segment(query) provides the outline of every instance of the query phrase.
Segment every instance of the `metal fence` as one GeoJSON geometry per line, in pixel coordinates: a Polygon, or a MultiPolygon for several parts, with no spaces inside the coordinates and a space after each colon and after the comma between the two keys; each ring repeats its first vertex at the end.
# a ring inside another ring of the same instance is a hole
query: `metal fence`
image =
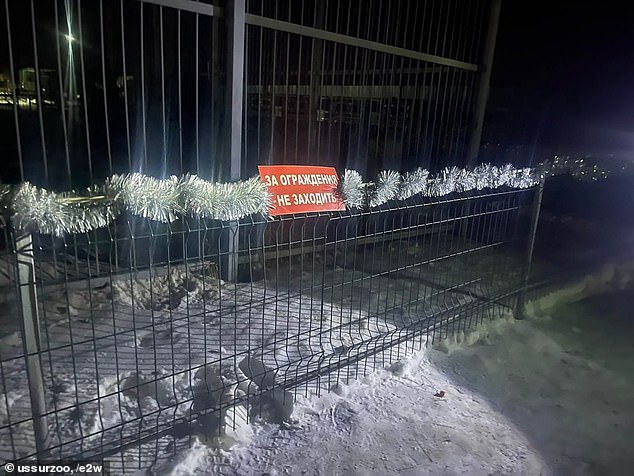
{"type": "Polygon", "coordinates": [[[527,254],[523,228],[536,189],[496,191],[437,199],[412,199],[367,212],[355,211],[284,217],[269,222],[255,216],[236,225],[187,219],[167,225],[121,217],[114,235],[114,227],[94,233],[58,238],[37,234],[18,237],[5,228],[5,244],[22,247],[3,254],[5,286],[0,364],[2,391],[0,434],[2,460],[30,459],[34,457],[104,459],[122,471],[148,467],[176,454],[196,435],[221,445],[242,429],[248,418],[280,423],[288,419],[296,394],[315,394],[389,364],[432,341],[454,335],[486,319],[513,311],[523,281],[527,254]],[[219,278],[228,260],[237,260],[244,279],[230,283],[219,278]],[[240,249],[230,255],[219,250],[238,232],[240,249]]]}
{"type": "Polygon", "coordinates": [[[4,0],[0,25],[0,123],[4,132],[0,140],[5,166],[1,176],[4,182],[28,180],[39,186],[67,190],[98,183],[114,173],[141,172],[158,177],[191,172],[207,179],[227,180],[251,177],[260,163],[310,163],[352,168],[370,177],[383,168],[410,170],[420,165],[434,171],[448,164],[462,166],[477,155],[500,0],[426,0],[370,0],[366,2],[347,0],[204,1],[178,0],[67,0],[19,1],[4,0]]]}
{"type": "MultiPolygon", "coordinates": [[[[118,472],[147,468],[177,454],[198,436],[219,445],[227,444],[253,417],[272,422],[288,421],[297,394],[317,394],[395,360],[433,340],[456,334],[484,319],[515,310],[529,263],[541,188],[522,190],[502,189],[435,198],[417,197],[371,209],[223,222],[184,217],[168,225],[122,215],[112,225],[93,232],[61,237],[26,233],[1,223],[0,460],[55,459],[97,459],[109,461],[118,472]]],[[[65,190],[91,185],[112,174],[136,171],[159,177],[190,172],[212,180],[233,180],[254,175],[256,165],[266,163],[323,164],[356,169],[369,177],[378,170],[463,165],[477,143],[487,79],[483,63],[491,52],[490,38],[498,1],[347,1],[195,2],[187,0],[100,1],[62,0],[16,2],[4,0],[0,50],[8,69],[0,78],[0,115],[5,132],[1,145],[7,165],[1,178],[65,190]]]]}

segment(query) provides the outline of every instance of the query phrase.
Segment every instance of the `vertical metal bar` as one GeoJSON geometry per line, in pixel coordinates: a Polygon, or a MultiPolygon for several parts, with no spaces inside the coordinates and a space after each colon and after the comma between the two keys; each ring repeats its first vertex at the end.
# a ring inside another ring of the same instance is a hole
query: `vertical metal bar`
{"type": "Polygon", "coordinates": [[[48,447],[49,439],[47,419],[45,415],[46,411],[46,404],[44,384],[39,353],[41,346],[36,283],[35,278],[34,249],[31,234],[26,233],[15,237],[15,250],[17,265],[17,281],[20,303],[23,346],[26,362],[36,447],[39,457],[44,456],[48,447]]]}
{"type": "Polygon", "coordinates": [[[55,0],[54,6],[55,24],[55,34],[56,53],[58,69],[58,78],[60,101],[60,109],[64,142],[64,149],[65,153],[67,182],[68,189],[72,189],[72,176],[70,160],[68,137],[68,130],[66,118],[66,103],[64,98],[64,94],[61,57],[59,35],[60,37],[59,21],[58,0],[55,0]]]}
{"type": "MultiPolygon", "coordinates": [[[[431,128],[431,135],[430,154],[439,166],[444,161],[439,157],[442,134],[442,125],[446,103],[446,97],[448,86],[449,68],[440,67],[438,71],[438,91],[434,107],[432,127],[431,128]],[[443,82],[442,103],[440,100],[440,96],[441,81],[443,82]],[[438,109],[440,105],[440,117],[438,117],[438,109]]],[[[440,31],[442,20],[438,22],[438,33],[436,37],[435,49],[435,54],[443,54],[446,47],[449,27],[450,9],[450,4],[447,2],[447,9],[444,32],[442,36],[442,43],[440,40],[440,31]],[[440,52],[438,50],[440,44],[440,52]]],[[[442,8],[439,14],[439,19],[443,18],[442,8]]]]}
{"type": "MultiPolygon", "coordinates": [[[[109,169],[109,175],[113,175],[113,170],[111,146],[109,124],[108,104],[107,95],[107,83],[106,74],[105,57],[104,34],[103,0],[100,0],[99,6],[100,16],[100,34],[101,56],[102,78],[102,84],[104,108],[105,130],[109,169]]],[[[97,265],[99,262],[97,259],[97,265]]]]}
{"type": "Polygon", "coordinates": [[[146,115],[146,103],[145,80],[145,67],[144,38],[144,3],[140,3],[140,62],[141,84],[141,111],[142,127],[143,149],[143,161],[140,170],[141,172],[148,173],[147,140],[146,115]]]}
{"type": "MultiPolygon", "coordinates": [[[[219,48],[220,24],[217,17],[213,16],[209,19],[211,31],[211,43],[209,63],[209,84],[210,92],[209,96],[210,106],[210,122],[209,126],[210,134],[210,152],[213,162],[219,163],[218,158],[219,148],[217,142],[219,137],[218,130],[218,124],[216,119],[219,99],[222,95],[219,95],[219,82],[216,75],[219,69],[219,48]]],[[[218,177],[218,167],[210,166],[211,174],[211,178],[218,177]]]]}
{"type": "Polygon", "coordinates": [[[128,101],[127,74],[125,40],[124,11],[124,0],[120,0],[121,16],[121,33],[122,55],[123,86],[124,96],[124,108],[126,132],[126,141],[128,157],[128,170],[132,172],[132,159],[130,139],[130,132],[129,109],[128,101]]]}
{"type": "MultiPolygon", "coordinates": [[[[356,158],[351,167],[363,176],[367,176],[368,166],[368,162],[367,153],[369,145],[369,139],[371,127],[372,109],[372,99],[373,93],[369,93],[367,97],[362,97],[359,114],[359,125],[357,133],[357,145],[356,158]],[[364,119],[367,115],[367,124],[363,124],[364,119]]],[[[359,82],[361,90],[366,89],[371,90],[372,77],[369,73],[370,54],[374,54],[374,68],[376,65],[376,60],[377,52],[372,52],[368,49],[364,49],[364,55],[361,69],[359,82]]],[[[367,21],[366,38],[370,38],[372,21],[367,21]]],[[[372,0],[369,1],[369,11],[373,11],[372,0]]]]}
{"type": "Polygon", "coordinates": [[[37,42],[35,19],[34,0],[31,0],[31,18],[32,34],[34,54],[34,62],[35,70],[37,107],[40,130],[40,138],[42,150],[42,155],[45,179],[45,185],[50,186],[49,182],[48,161],[43,118],[43,106],[41,92],[42,92],[41,83],[37,42]]]}
{"type": "MultiPolygon", "coordinates": [[[[442,136],[444,147],[443,154],[445,162],[457,165],[453,160],[452,150],[453,132],[456,126],[456,108],[457,100],[456,96],[457,86],[460,71],[454,68],[451,72],[451,79],[448,86],[449,90],[448,99],[445,104],[446,113],[445,126],[442,136]]],[[[456,27],[460,32],[460,27],[454,23],[451,32],[448,49],[445,55],[452,57],[457,56],[457,50],[455,53],[453,47],[455,42],[456,34],[456,27]]],[[[458,16],[458,9],[453,12],[453,17],[458,16]]]]}
{"type": "MultiPolygon", "coordinates": [[[[47,313],[45,305],[41,310],[42,312],[44,336],[45,341],[47,344],[46,349],[42,346],[40,346],[40,356],[42,356],[46,350],[46,359],[40,359],[40,365],[44,365],[43,360],[48,361],[48,375],[52,379],[55,374],[53,363],[53,353],[51,350],[51,334],[49,331],[49,322],[47,318],[47,313]]],[[[55,434],[54,438],[61,442],[63,437],[60,424],[58,400],[54,398],[52,400],[53,406],[53,426],[55,434]]],[[[41,266],[35,278],[37,282],[41,283],[43,280],[41,266]]],[[[59,449],[59,457],[61,458],[63,454],[61,446],[59,449]]],[[[40,283],[39,290],[42,292],[42,286],[40,283]]],[[[40,336],[39,342],[42,343],[42,336],[40,336]]],[[[49,451],[48,456],[53,456],[49,451]]],[[[65,294],[67,299],[68,294],[66,291],[65,294]]],[[[36,293],[37,291],[37,284],[36,286],[36,293]]],[[[54,257],[55,252],[53,252],[54,257]]]]}
{"type": "Polygon", "coordinates": [[[165,82],[165,64],[164,41],[163,7],[159,5],[159,19],[160,25],[159,29],[160,43],[160,57],[161,79],[161,107],[162,129],[163,140],[162,145],[162,165],[161,176],[164,177],[168,176],[167,154],[168,156],[167,147],[166,113],[165,82]]]}
{"type": "MultiPolygon", "coordinates": [[[[297,75],[296,103],[295,105],[296,111],[295,138],[295,163],[298,163],[299,136],[300,100],[300,92],[301,86],[300,82],[301,74],[301,64],[303,43],[304,37],[300,35],[299,40],[298,58],[297,75]]],[[[300,19],[303,19],[304,15],[304,1],[302,0],[301,5],[300,15],[300,19]]]]}
{"type": "Polygon", "coordinates": [[[261,159],[261,138],[262,102],[263,84],[262,73],[263,69],[262,65],[263,59],[263,33],[264,29],[259,26],[259,37],[257,40],[259,49],[258,54],[258,75],[257,92],[258,96],[257,115],[257,151],[256,160],[261,159]]]}
{"type": "MultiPolygon", "coordinates": [[[[407,74],[407,84],[405,90],[409,90],[409,82],[411,75],[412,59],[407,59],[407,64],[410,70],[410,73],[405,73],[404,73],[405,65],[405,58],[401,57],[399,76],[399,94],[397,100],[395,116],[396,121],[394,131],[394,144],[401,143],[401,149],[399,155],[399,169],[402,170],[408,168],[409,164],[403,164],[403,157],[404,153],[407,149],[407,145],[405,142],[405,137],[408,127],[406,119],[408,107],[410,100],[404,92],[403,85],[403,75],[407,74]],[[399,111],[401,108],[401,100],[404,100],[402,127],[398,127],[399,123],[399,111]],[[400,128],[401,136],[400,141],[397,142],[397,136],[400,128]]],[[[408,34],[408,29],[410,13],[410,2],[408,2],[405,14],[405,30],[403,34],[404,47],[408,34]]]]}
{"type": "MultiPolygon", "coordinates": [[[[465,165],[474,165],[472,164],[467,164],[467,156],[470,137],[468,129],[472,127],[471,117],[474,106],[471,96],[477,81],[477,73],[468,73],[467,80],[465,85],[466,93],[463,99],[462,123],[465,127],[460,139],[460,150],[459,155],[463,158],[465,165]]],[[[480,36],[481,32],[482,12],[481,4],[475,5],[474,10],[469,12],[468,18],[473,19],[469,27],[470,35],[465,39],[465,43],[469,45],[469,52],[464,55],[470,62],[477,62],[477,55],[479,50],[480,36]]]]}
{"type": "MultiPolygon", "coordinates": [[[[462,93],[464,80],[467,76],[464,71],[457,71],[458,80],[456,86],[456,99],[454,109],[454,117],[453,126],[451,130],[450,151],[449,156],[455,159],[456,165],[464,165],[463,159],[459,155],[460,132],[462,128],[464,119],[463,115],[465,102],[464,94],[462,93]]],[[[471,3],[468,4],[467,10],[463,10],[458,28],[458,44],[456,53],[456,57],[465,58],[468,44],[463,37],[463,33],[466,29],[465,24],[465,19],[471,17],[471,3]]]]}
{"type": "Polygon", "coordinates": [[[475,115],[473,123],[474,127],[469,142],[469,146],[467,154],[467,165],[473,165],[478,158],[485,112],[489,94],[491,74],[498,28],[501,4],[501,0],[492,0],[490,10],[489,21],[482,59],[479,66],[479,71],[480,75],[476,103],[475,115]]]}
{"type": "Polygon", "coordinates": [[[533,255],[533,254],[542,200],[545,180],[544,177],[540,177],[539,185],[536,187],[532,210],[531,217],[531,221],[529,239],[527,247],[527,251],[525,260],[523,276],[523,284],[519,294],[514,314],[516,319],[524,319],[524,308],[526,300],[527,287],[529,282],[533,255]]]}
{"type": "MultiPolygon", "coordinates": [[[[183,143],[182,130],[183,132],[182,123],[182,79],[181,56],[181,12],[179,9],[177,12],[177,76],[178,98],[178,125],[179,147],[179,161],[180,167],[179,171],[182,175],[184,173],[183,160],[183,143]]],[[[186,254],[184,256],[186,260],[189,255],[186,254]]]]}
{"type": "MultiPolygon", "coordinates": [[[[268,159],[267,163],[270,164],[274,162],[275,158],[274,154],[275,134],[275,123],[276,119],[275,102],[276,73],[277,71],[276,65],[277,53],[277,37],[278,33],[275,29],[272,33],[273,34],[272,57],[271,83],[270,108],[271,119],[270,128],[270,135],[268,149],[268,159]]],[[[275,2],[275,18],[278,18],[278,2],[275,2]]]]}
{"type": "MultiPolygon", "coordinates": [[[[410,116],[408,132],[406,143],[406,155],[409,164],[409,159],[413,158],[415,165],[419,165],[417,154],[413,154],[413,149],[414,129],[417,122],[415,118],[417,109],[422,110],[425,84],[423,83],[419,89],[420,80],[424,75],[423,71],[426,69],[425,63],[415,60],[409,62],[411,70],[408,79],[407,87],[410,87],[410,77],[414,77],[413,93],[410,102],[410,116]]],[[[409,48],[413,50],[416,49],[416,38],[417,30],[413,25],[411,44],[409,48]]],[[[419,18],[419,6],[420,2],[415,2],[415,9],[413,15],[415,26],[419,18]]],[[[426,10],[423,6],[421,28],[424,28],[424,23],[426,15],[426,10]]],[[[419,31],[420,43],[417,50],[422,50],[423,36],[419,31]]],[[[420,130],[420,121],[417,128],[420,130]]],[[[405,142],[405,137],[402,138],[405,142]]]]}
{"type": "MultiPolygon", "coordinates": [[[[432,92],[431,84],[433,84],[434,74],[434,65],[427,66],[427,63],[423,63],[424,70],[423,75],[421,96],[419,109],[419,121],[416,139],[416,154],[419,165],[427,165],[425,156],[427,132],[429,123],[430,103],[430,96],[432,92]],[[425,125],[424,130],[422,149],[423,160],[422,161],[419,154],[421,142],[421,133],[423,130],[423,121],[425,125]],[[430,86],[427,86],[427,78],[428,68],[431,68],[430,86]],[[425,100],[427,98],[426,111],[426,120],[423,120],[423,116],[425,100]]],[[[429,33],[427,36],[426,51],[430,51],[431,40],[432,38],[431,28],[429,28],[429,33]]],[[[432,3],[428,17],[433,18],[434,12],[434,4],[432,3]]],[[[422,27],[425,28],[425,19],[427,15],[426,7],[423,14],[422,27]]],[[[420,38],[420,49],[422,52],[423,40],[424,36],[421,31],[420,38]]]]}
{"type": "MultiPolygon", "coordinates": [[[[320,78],[324,71],[320,71],[319,65],[323,64],[322,60],[324,47],[324,41],[319,39],[312,39],[310,75],[308,121],[307,160],[310,163],[311,150],[315,150],[318,138],[316,133],[318,128],[316,123],[321,101],[321,83],[320,78]]],[[[315,27],[322,29],[324,28],[325,13],[328,7],[322,8],[324,6],[315,1],[314,14],[315,27]]],[[[317,163],[321,163],[320,158],[317,156],[317,163]]]]}
{"type": "MultiPolygon", "coordinates": [[[[78,371],[77,354],[72,351],[70,353],[72,366],[73,386],[73,393],[74,405],[76,409],[80,409],[80,404],[78,371]]],[[[63,268],[64,289],[68,289],[70,280],[69,279],[70,274],[67,260],[62,260],[63,268]]],[[[75,337],[73,333],[73,325],[68,325],[68,336],[70,349],[75,349],[75,337]]],[[[83,448],[85,432],[81,423],[78,426],[80,438],[80,452],[83,452],[83,448]]],[[[70,254],[70,247],[68,242],[64,238],[64,245],[62,249],[63,254],[70,254]]],[[[70,301],[67,291],[65,294],[64,302],[66,309],[70,309],[70,301]]],[[[77,244],[76,240],[73,240],[73,247],[76,257],[77,255],[77,244]]]]}
{"type": "MultiPolygon", "coordinates": [[[[345,142],[342,136],[343,126],[343,119],[345,100],[345,94],[347,73],[348,53],[348,44],[343,46],[344,51],[343,55],[340,84],[341,90],[339,100],[340,105],[339,128],[338,138],[339,148],[337,155],[338,161],[335,163],[339,164],[341,160],[342,150],[341,144],[348,141],[350,126],[348,125],[345,133],[346,137],[345,142]]],[[[345,34],[350,35],[351,4],[347,10],[346,27],[345,34]]],[[[344,151],[344,157],[343,166],[345,169],[345,164],[347,160],[348,152],[344,151]]]]}
{"type": "MultiPolygon", "coordinates": [[[[335,42],[332,46],[333,53],[332,60],[332,71],[330,85],[329,103],[330,103],[331,116],[334,120],[336,110],[335,109],[334,92],[336,84],[337,51],[339,44],[335,42]]],[[[331,121],[328,128],[327,151],[327,159],[331,164],[331,139],[333,126],[331,121]]],[[[339,4],[336,9],[335,30],[338,30],[339,24],[339,4]]],[[[338,105],[341,109],[341,104],[338,105]]],[[[339,140],[337,140],[338,144],[339,140]]]]}
{"type": "Polygon", "coordinates": [[[23,159],[21,143],[21,138],[18,108],[18,100],[16,91],[17,89],[17,79],[15,73],[15,68],[13,56],[13,49],[11,35],[11,28],[9,10],[9,0],[5,0],[5,9],[6,17],[8,50],[10,63],[11,84],[13,105],[14,119],[16,134],[16,142],[18,154],[20,173],[20,178],[22,182],[25,180],[23,159]]]}
{"type": "MultiPolygon", "coordinates": [[[[454,161],[452,154],[453,150],[452,144],[453,138],[453,132],[456,128],[456,105],[458,101],[458,87],[460,75],[463,71],[456,69],[452,69],[451,74],[451,78],[449,86],[449,98],[445,105],[447,113],[446,126],[443,136],[443,140],[445,145],[444,156],[445,162],[457,165],[454,161]]],[[[460,27],[454,23],[451,32],[449,50],[447,54],[452,57],[457,55],[457,50],[454,54],[453,47],[456,36],[456,27],[460,32],[460,27]]],[[[458,5],[453,16],[458,15],[458,5]]]]}
{"type": "MultiPolygon", "coordinates": [[[[88,302],[90,313],[89,318],[91,335],[87,338],[93,341],[92,350],[92,358],[94,359],[95,371],[95,380],[98,382],[102,382],[99,370],[98,348],[97,341],[97,335],[95,325],[96,318],[94,314],[95,305],[93,299],[94,294],[93,292],[94,286],[91,279],[90,264],[90,257],[88,260],[88,271],[86,283],[87,284],[88,302]]],[[[100,387],[101,386],[97,385],[96,392],[96,400],[97,414],[95,418],[98,422],[99,428],[104,429],[104,424],[101,401],[102,397],[100,387]]],[[[102,430],[101,437],[101,443],[103,446],[103,440],[104,434],[102,430]]],[[[87,234],[88,242],[89,248],[91,243],[90,244],[89,234],[87,234]]],[[[115,347],[115,354],[120,350],[115,347]]],[[[68,293],[68,288],[66,288],[66,293],[68,293]]],[[[69,327],[73,325],[69,322],[69,327]]]]}
{"type": "MultiPolygon", "coordinates": [[[[362,101],[362,94],[354,94],[353,92],[350,102],[352,108],[350,122],[347,133],[347,138],[348,146],[345,152],[345,162],[342,169],[350,168],[354,168],[358,155],[360,144],[356,142],[356,148],[352,151],[352,146],[354,143],[352,138],[355,125],[360,130],[362,117],[360,113],[362,101]]],[[[353,48],[354,55],[354,59],[351,63],[352,68],[351,73],[351,91],[357,90],[361,92],[362,88],[361,80],[359,87],[355,88],[357,81],[357,64],[359,57],[360,48],[353,48]]],[[[361,14],[357,14],[357,18],[355,35],[360,36],[361,18],[361,14]]],[[[349,15],[352,16],[352,4],[349,11],[349,15]]]]}
{"type": "MultiPolygon", "coordinates": [[[[315,91],[311,89],[310,94],[315,94],[317,98],[317,111],[327,106],[322,106],[322,92],[324,85],[324,79],[326,78],[325,69],[325,63],[326,55],[324,52],[324,45],[323,41],[319,43],[320,69],[317,68],[318,64],[311,65],[311,70],[314,66],[318,71],[318,76],[319,80],[315,86],[315,91]]],[[[328,128],[330,128],[330,118],[329,115],[325,118],[326,122],[318,120],[316,138],[316,152],[317,160],[321,161],[321,137],[322,123],[328,124],[328,128]]],[[[324,9],[324,18],[328,17],[329,2],[326,2],[324,9]]],[[[329,114],[331,110],[331,104],[327,104],[329,114]]],[[[320,18],[319,20],[319,25],[325,25],[320,18]]]]}
{"type": "MultiPolygon", "coordinates": [[[[388,53],[381,53],[383,59],[382,63],[382,67],[379,74],[380,80],[378,106],[376,130],[375,155],[376,162],[372,168],[372,176],[382,169],[385,152],[378,154],[381,149],[380,144],[381,128],[383,116],[383,111],[387,70],[387,61],[388,53]]],[[[382,42],[387,44],[389,36],[390,18],[391,10],[388,9],[385,25],[385,35],[382,42]]],[[[375,57],[372,73],[371,71],[372,86],[376,85],[374,80],[377,72],[377,62],[378,52],[375,57]]],[[[378,40],[382,27],[381,29],[380,18],[377,28],[377,38],[378,40]]],[[[382,0],[379,1],[379,11],[382,11],[383,5],[382,0]]],[[[387,120],[386,123],[383,127],[387,127],[387,120]]]]}
{"type": "MultiPolygon", "coordinates": [[[[195,99],[194,103],[195,127],[195,164],[196,162],[195,170],[197,175],[201,175],[199,156],[199,42],[200,20],[199,14],[197,12],[195,16],[194,65],[194,93],[195,99]]],[[[204,254],[204,251],[201,238],[201,232],[199,228],[197,241],[198,247],[198,255],[202,258],[204,254]]]]}
{"type": "MultiPolygon", "coordinates": [[[[285,82],[285,100],[284,123],[284,136],[283,159],[282,163],[287,164],[288,131],[288,125],[289,107],[288,103],[290,80],[289,72],[290,60],[290,53],[291,33],[286,33],[286,58],[285,69],[286,73],[285,82]]],[[[289,2],[288,7],[288,20],[290,23],[292,10],[292,2],[289,2]]]]}
{"type": "MultiPolygon", "coordinates": [[[[382,168],[387,168],[400,170],[402,165],[400,160],[396,161],[394,156],[395,150],[395,142],[388,147],[388,137],[391,121],[392,111],[395,110],[394,122],[393,124],[395,137],[398,126],[398,107],[400,103],[403,63],[404,57],[400,57],[400,68],[396,68],[397,55],[392,55],[391,60],[391,65],[389,69],[389,78],[388,82],[389,90],[393,91],[396,84],[395,70],[399,71],[401,83],[396,94],[390,92],[387,107],[386,114],[385,133],[383,138],[384,158],[382,168]]],[[[397,5],[396,14],[394,18],[394,36],[391,43],[396,45],[398,37],[397,34],[398,24],[401,17],[400,1],[397,5]]],[[[390,44],[389,37],[385,41],[386,44],[390,44]]],[[[383,73],[387,79],[387,69],[383,73]]],[[[391,26],[388,22],[388,30],[391,26]]]]}
{"type": "MultiPolygon", "coordinates": [[[[244,83],[242,119],[243,126],[242,155],[242,170],[246,170],[249,163],[249,148],[248,133],[247,133],[249,126],[248,118],[249,104],[249,92],[248,88],[249,80],[249,62],[250,60],[249,55],[245,55],[244,62],[244,83]]],[[[250,34],[248,26],[245,26],[245,49],[249,49],[250,38],[250,34]]],[[[218,85],[217,89],[220,91],[224,84],[221,78],[217,79],[218,85]]],[[[215,28],[220,30],[221,26],[220,20],[216,19],[215,28]]],[[[216,52],[217,62],[220,62],[220,54],[218,49],[216,52]]],[[[215,71],[219,71],[219,66],[215,71]]],[[[217,34],[220,36],[220,32],[217,34]]]]}
{"type": "MultiPolygon", "coordinates": [[[[229,0],[225,9],[228,34],[228,63],[227,70],[226,121],[227,152],[230,168],[230,180],[235,181],[241,179],[241,155],[242,149],[244,81],[245,26],[245,0],[229,0]]],[[[223,278],[233,282],[237,280],[238,274],[238,258],[239,242],[238,223],[232,223],[228,231],[227,244],[228,248],[222,268],[226,274],[223,278]]]]}
{"type": "Polygon", "coordinates": [[[228,90],[226,107],[227,107],[228,128],[227,132],[228,142],[228,155],[230,162],[230,180],[239,180],[241,176],[242,117],[244,80],[245,24],[245,0],[229,0],[226,10],[228,33],[228,59],[227,76],[228,90]]]}
{"type": "Polygon", "coordinates": [[[78,0],[78,15],[80,58],[82,81],[82,90],[86,136],[86,142],[90,184],[94,184],[94,174],[92,160],[89,119],[86,80],[84,54],[84,41],[83,36],[81,0],[78,0]]]}

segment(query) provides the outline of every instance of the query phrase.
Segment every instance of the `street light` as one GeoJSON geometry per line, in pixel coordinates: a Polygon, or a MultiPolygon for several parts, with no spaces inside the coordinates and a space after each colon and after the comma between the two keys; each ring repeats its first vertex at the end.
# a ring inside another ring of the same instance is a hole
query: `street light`
{"type": "Polygon", "coordinates": [[[70,30],[70,22],[68,31],[69,32],[63,35],[67,42],[66,69],[66,77],[67,85],[64,96],[65,96],[68,106],[75,104],[77,94],[76,90],[75,79],[74,54],[73,56],[74,43],[78,43],[78,40],[72,34],[70,30]]]}

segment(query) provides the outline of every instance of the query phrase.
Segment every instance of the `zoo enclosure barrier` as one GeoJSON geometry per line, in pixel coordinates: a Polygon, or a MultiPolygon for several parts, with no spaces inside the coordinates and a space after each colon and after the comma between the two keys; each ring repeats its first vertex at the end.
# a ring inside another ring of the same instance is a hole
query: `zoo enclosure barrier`
{"type": "Polygon", "coordinates": [[[185,218],[167,225],[122,215],[112,226],[89,233],[56,238],[38,234],[18,236],[9,226],[3,227],[3,304],[1,348],[0,455],[3,462],[34,458],[106,460],[117,472],[156,466],[191,445],[194,437],[223,446],[247,429],[246,421],[288,422],[296,395],[316,395],[398,360],[425,345],[460,333],[484,320],[513,312],[524,288],[531,249],[528,230],[536,223],[541,186],[523,190],[500,189],[434,198],[416,197],[374,209],[287,216],[268,220],[255,216],[232,223],[185,218]],[[220,278],[226,266],[238,267],[238,279],[231,283],[220,278]],[[229,241],[240,244],[231,252],[225,251],[229,241]]]}
{"type": "MultiPolygon", "coordinates": [[[[537,215],[527,206],[536,190],[500,190],[431,199],[419,197],[365,211],[289,216],[268,221],[260,217],[224,223],[187,218],[166,225],[124,215],[106,229],[58,238],[40,234],[26,235],[3,223],[0,371],[0,461],[93,457],[110,461],[118,472],[150,467],[190,446],[195,435],[222,445],[244,429],[248,418],[286,421],[296,394],[317,393],[395,360],[432,339],[459,332],[482,319],[514,308],[531,247],[523,239],[537,215]]],[[[194,173],[208,180],[233,180],[252,176],[260,163],[324,164],[352,168],[369,177],[379,170],[460,164],[477,150],[492,48],[490,34],[499,1],[438,0],[300,1],[47,0],[26,2],[4,1],[0,32],[3,72],[0,99],[0,118],[8,133],[1,136],[4,180],[66,190],[93,185],[114,174],[138,171],[157,177],[194,173]],[[376,13],[384,5],[390,14],[376,13]]]]}

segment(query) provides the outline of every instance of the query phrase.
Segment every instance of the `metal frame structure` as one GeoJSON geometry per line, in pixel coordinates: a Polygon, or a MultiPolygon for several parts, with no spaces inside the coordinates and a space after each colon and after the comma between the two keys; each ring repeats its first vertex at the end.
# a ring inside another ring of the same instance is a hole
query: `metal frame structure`
{"type": "MultiPolygon", "coordinates": [[[[295,394],[316,394],[401,358],[404,354],[521,305],[529,271],[542,187],[526,190],[492,190],[433,199],[417,197],[368,210],[294,215],[269,220],[256,215],[238,222],[217,222],[189,217],[165,225],[126,215],[105,229],[61,238],[24,233],[3,222],[0,252],[4,323],[0,344],[0,461],[39,459],[101,459],[120,472],[151,467],[189,446],[195,436],[220,444],[253,417],[279,423],[289,418],[295,394]],[[529,219],[532,239],[527,244],[517,232],[529,219]]],[[[357,169],[368,177],[381,168],[438,167],[464,163],[484,106],[490,59],[498,2],[351,0],[252,1],[104,0],[88,4],[79,0],[5,3],[1,37],[6,38],[11,94],[3,95],[0,113],[15,130],[8,157],[16,163],[13,179],[53,188],[79,188],[111,174],[138,171],[158,176],[191,172],[208,179],[235,180],[253,175],[255,165],[266,163],[317,163],[357,169]],[[58,84],[45,103],[41,83],[34,98],[23,99],[17,78],[22,68],[33,67],[38,83],[41,71],[56,71],[58,84]],[[17,37],[17,23],[30,25],[29,38],[17,37]],[[29,40],[32,47],[26,55],[20,42],[29,40]]]]}
{"type": "Polygon", "coordinates": [[[290,414],[296,394],[317,394],[390,364],[417,349],[498,316],[512,313],[523,300],[532,245],[517,230],[535,226],[541,187],[524,190],[497,190],[433,199],[414,198],[370,210],[296,215],[269,220],[255,215],[236,224],[189,219],[169,224],[146,223],[132,227],[129,218],[118,219],[116,236],[113,229],[58,239],[34,233],[32,245],[3,256],[16,293],[5,287],[6,306],[16,306],[24,326],[4,320],[0,365],[5,420],[0,423],[1,440],[11,444],[0,449],[4,461],[38,458],[103,460],[120,473],[166,462],[198,437],[219,445],[253,418],[281,424],[290,414]],[[242,282],[221,281],[230,256],[248,265],[242,282]],[[220,246],[237,233],[241,237],[235,250],[220,246]],[[15,389],[29,389],[30,399],[16,399],[15,389]],[[258,279],[252,272],[261,265],[258,279]],[[78,260],[68,250],[78,250],[78,260]]]}
{"type": "Polygon", "coordinates": [[[155,175],[190,173],[223,180],[250,177],[261,162],[320,163],[356,169],[369,178],[381,168],[410,169],[420,165],[434,170],[447,164],[462,166],[476,159],[487,94],[499,12],[498,0],[450,1],[379,0],[357,3],[350,0],[317,0],[253,2],[171,0],[141,1],[99,0],[98,8],[90,8],[80,0],[13,3],[6,0],[0,40],[6,42],[5,62],[13,93],[3,95],[0,110],[13,134],[5,137],[8,168],[3,174],[3,181],[28,180],[45,187],[68,189],[96,183],[106,176],[133,170],[155,175]],[[44,93],[42,83],[33,94],[20,87],[20,71],[33,68],[37,83],[45,74],[51,83],[44,93]],[[29,35],[19,35],[16,24],[29,25],[29,35]]]}

